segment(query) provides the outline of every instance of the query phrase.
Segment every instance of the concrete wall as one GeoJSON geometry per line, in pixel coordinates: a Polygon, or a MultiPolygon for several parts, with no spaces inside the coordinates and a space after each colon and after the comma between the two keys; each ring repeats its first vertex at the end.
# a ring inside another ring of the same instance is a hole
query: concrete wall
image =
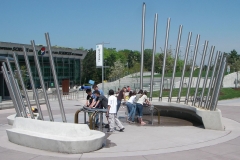
{"type": "MultiPolygon", "coordinates": [[[[235,72],[230,74],[229,74],[224,77],[223,82],[223,87],[226,88],[230,88],[228,87],[235,88],[235,86],[240,87],[240,86],[239,82],[236,86],[237,72],[235,72]]],[[[240,80],[240,72],[238,72],[238,80],[240,80]]]]}

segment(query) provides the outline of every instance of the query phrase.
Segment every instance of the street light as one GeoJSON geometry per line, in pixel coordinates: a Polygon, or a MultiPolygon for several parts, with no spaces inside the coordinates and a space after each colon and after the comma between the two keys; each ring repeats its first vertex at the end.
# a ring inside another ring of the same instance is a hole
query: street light
{"type": "MultiPolygon", "coordinates": [[[[105,65],[103,66],[106,68],[107,66],[106,67],[107,60],[104,60],[105,64],[104,62],[105,65]]],[[[105,81],[107,77],[106,74],[106,69],[105,70],[105,81]]]]}

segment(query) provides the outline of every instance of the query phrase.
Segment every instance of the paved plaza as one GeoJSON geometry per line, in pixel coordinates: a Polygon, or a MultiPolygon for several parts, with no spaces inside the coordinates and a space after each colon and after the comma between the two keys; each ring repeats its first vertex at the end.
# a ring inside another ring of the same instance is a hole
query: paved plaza
{"type": "MultiPolygon", "coordinates": [[[[171,160],[180,159],[213,160],[222,160],[224,159],[229,160],[240,159],[240,105],[240,98],[236,99],[220,101],[219,100],[218,107],[222,112],[225,129],[224,131],[220,131],[203,129],[202,126],[193,125],[189,122],[182,120],[165,117],[161,117],[161,124],[152,126],[140,126],[136,124],[132,124],[126,123],[125,116],[125,108],[122,107],[118,115],[123,124],[126,128],[124,132],[120,132],[116,131],[111,134],[106,134],[106,139],[104,147],[94,152],[81,154],[66,154],[50,152],[26,147],[14,144],[8,141],[7,135],[5,130],[12,127],[7,124],[7,119],[6,117],[15,113],[14,109],[10,109],[0,110],[0,160],[64,160],[89,160],[93,159],[104,160],[112,159],[119,160],[133,159],[142,160],[171,160]],[[175,127],[174,124],[178,124],[175,127]]],[[[78,100],[65,100],[63,101],[66,113],[67,121],[71,124],[74,120],[74,112],[84,104],[85,100],[83,98],[78,100]]],[[[61,121],[60,113],[57,101],[50,101],[55,121],[61,121]]],[[[46,121],[48,118],[47,111],[45,105],[42,105],[43,114],[46,121]]],[[[83,114],[79,113],[79,122],[83,122],[83,114]]]]}

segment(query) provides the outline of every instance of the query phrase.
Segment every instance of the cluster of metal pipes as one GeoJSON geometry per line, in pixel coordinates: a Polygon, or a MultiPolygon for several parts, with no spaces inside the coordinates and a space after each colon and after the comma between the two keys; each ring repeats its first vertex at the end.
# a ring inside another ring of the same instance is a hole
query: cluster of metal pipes
{"type": "MultiPolygon", "coordinates": [[[[198,100],[197,108],[198,107],[213,111],[216,110],[217,103],[220,90],[222,82],[224,76],[224,72],[226,65],[226,56],[218,50],[215,57],[215,59],[212,74],[210,81],[209,86],[207,86],[208,76],[212,61],[215,48],[215,46],[211,46],[211,49],[208,61],[207,69],[200,97],[198,100]],[[206,98],[204,100],[204,92],[207,87],[208,89],[206,98]]],[[[168,18],[167,22],[165,42],[164,49],[164,56],[162,68],[162,73],[160,85],[159,101],[162,101],[162,97],[164,84],[164,78],[166,62],[168,45],[169,34],[170,28],[170,18],[168,18]]],[[[143,3],[142,14],[142,29],[141,52],[141,58],[140,81],[140,88],[143,88],[143,75],[144,53],[145,29],[145,21],[146,5],[147,4],[143,3]]],[[[154,77],[154,65],[155,59],[154,61],[156,50],[157,29],[158,19],[158,15],[156,12],[154,22],[153,47],[152,60],[151,76],[150,83],[150,100],[152,100],[153,85],[154,77]]],[[[170,85],[170,90],[168,98],[168,102],[172,102],[172,94],[174,83],[176,68],[177,60],[179,56],[179,50],[181,41],[182,31],[183,26],[180,24],[178,34],[176,50],[175,51],[175,59],[173,69],[172,77],[170,85]]],[[[189,101],[190,87],[191,89],[194,68],[196,63],[196,59],[198,51],[200,37],[199,33],[196,38],[196,42],[195,45],[192,65],[190,73],[186,96],[185,97],[184,101],[188,106],[189,101]]],[[[192,35],[192,32],[189,32],[188,37],[184,60],[184,63],[177,99],[176,103],[180,103],[181,99],[181,95],[186,67],[192,35]]],[[[201,78],[202,70],[204,63],[208,46],[208,41],[205,41],[204,47],[201,60],[199,74],[197,80],[195,91],[192,101],[192,106],[196,106],[197,95],[201,78]]]]}
{"type": "MultiPolygon", "coordinates": [[[[23,117],[27,118],[28,117],[27,112],[30,112],[29,113],[31,118],[34,119],[34,117],[28,94],[24,83],[21,71],[19,65],[16,53],[13,52],[13,56],[19,80],[21,84],[22,89],[24,93],[26,103],[29,111],[27,111],[27,108],[25,107],[25,103],[18,83],[14,76],[9,59],[6,56],[6,62],[3,62],[2,69],[4,77],[5,80],[12,100],[18,117],[23,117]]],[[[45,36],[48,50],[49,58],[50,63],[56,89],[59,105],[63,122],[67,122],[63,105],[62,98],[60,93],[56,71],[54,62],[52,54],[51,45],[49,35],[48,33],[45,33],[45,36]]],[[[45,87],[40,65],[38,55],[36,49],[34,40],[32,40],[31,43],[33,50],[34,56],[34,60],[38,73],[38,74],[42,88],[45,101],[50,121],[54,121],[51,108],[45,87]]],[[[25,48],[23,45],[23,49],[25,61],[30,81],[35,99],[36,105],[39,115],[39,119],[44,120],[43,114],[40,105],[38,97],[33,78],[31,70],[27,53],[25,48]]]]}

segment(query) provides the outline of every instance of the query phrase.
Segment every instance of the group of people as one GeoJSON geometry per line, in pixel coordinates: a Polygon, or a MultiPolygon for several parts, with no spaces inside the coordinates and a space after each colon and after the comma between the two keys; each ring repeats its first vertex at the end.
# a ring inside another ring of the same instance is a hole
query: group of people
{"type": "MultiPolygon", "coordinates": [[[[109,125],[108,133],[109,132],[113,132],[115,127],[115,123],[119,128],[121,133],[125,129],[124,127],[117,117],[117,113],[121,105],[123,100],[127,107],[128,111],[127,121],[130,123],[135,123],[135,117],[136,111],[138,114],[138,122],[142,125],[147,124],[142,120],[143,110],[143,103],[150,104],[150,103],[147,98],[147,91],[140,90],[136,95],[136,91],[129,90],[128,95],[126,95],[127,89],[129,88],[124,87],[119,91],[117,96],[115,96],[115,92],[111,89],[108,94],[110,96],[107,98],[105,97],[103,91],[99,90],[97,85],[94,85],[93,88],[94,91],[92,93],[91,89],[86,89],[87,96],[86,105],[88,107],[92,109],[96,108],[97,109],[103,109],[103,108],[107,109],[106,117],[108,121],[109,125]]],[[[99,117],[100,116],[96,115],[96,125],[98,125],[99,117]]],[[[89,116],[91,116],[91,113],[89,113],[89,116]]]]}
{"type": "Polygon", "coordinates": [[[128,111],[127,121],[130,123],[135,123],[135,119],[136,111],[138,114],[138,121],[141,125],[145,125],[146,124],[143,120],[142,118],[143,114],[143,105],[144,103],[148,105],[150,105],[150,103],[147,97],[147,91],[140,90],[137,94],[136,91],[132,91],[132,90],[129,92],[128,99],[126,102],[126,104],[128,111]]]}

